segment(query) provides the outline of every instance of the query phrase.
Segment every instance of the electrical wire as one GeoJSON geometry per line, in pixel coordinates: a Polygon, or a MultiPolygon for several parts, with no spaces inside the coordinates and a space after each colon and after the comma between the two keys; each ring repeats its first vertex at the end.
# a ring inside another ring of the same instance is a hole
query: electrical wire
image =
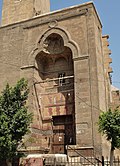
{"type": "MultiPolygon", "coordinates": [[[[18,68],[19,67],[20,69],[21,66],[10,63],[2,61],[0,61],[1,64],[11,65],[10,66],[18,68]]],[[[120,81],[112,81],[112,83],[115,83],[120,84],[120,81]]],[[[106,82],[106,79],[105,81],[101,80],[97,80],[99,82],[106,82]]],[[[95,82],[97,81],[93,79],[91,79],[91,81],[95,81],[95,82]]]]}
{"type": "Polygon", "coordinates": [[[82,101],[84,103],[91,108],[94,108],[100,111],[102,111],[100,109],[93,105],[90,105],[87,103],[81,98],[77,95],[76,95],[78,99],[82,101]]]}

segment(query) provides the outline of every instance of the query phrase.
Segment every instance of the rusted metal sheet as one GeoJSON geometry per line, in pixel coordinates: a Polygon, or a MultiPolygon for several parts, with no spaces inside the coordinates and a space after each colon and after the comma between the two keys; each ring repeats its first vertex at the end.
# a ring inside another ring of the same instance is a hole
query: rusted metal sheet
{"type": "Polygon", "coordinates": [[[34,158],[25,158],[21,163],[21,165],[26,166],[44,166],[43,162],[44,162],[42,158],[36,158],[32,157],[34,158]]]}

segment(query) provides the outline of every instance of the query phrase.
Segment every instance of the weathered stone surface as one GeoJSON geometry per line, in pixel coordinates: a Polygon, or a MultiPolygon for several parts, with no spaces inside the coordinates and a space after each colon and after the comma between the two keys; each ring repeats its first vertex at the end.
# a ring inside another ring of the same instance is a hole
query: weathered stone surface
{"type": "Polygon", "coordinates": [[[22,0],[4,0],[3,2],[2,19],[2,25],[6,25],[11,24],[17,22],[19,22],[24,20],[33,18],[33,17],[44,13],[48,13],[50,10],[50,4],[49,0],[24,0],[26,1],[22,0]]]}
{"type": "MultiPolygon", "coordinates": [[[[28,152],[32,150],[38,152],[37,147],[40,147],[40,152],[43,153],[46,151],[50,153],[65,153],[65,144],[75,144],[86,149],[92,147],[97,154],[102,155],[102,141],[101,136],[98,132],[96,123],[98,119],[101,110],[107,110],[109,102],[110,85],[109,72],[108,68],[111,61],[108,55],[111,53],[107,47],[108,44],[105,36],[101,39],[102,34],[101,30],[102,26],[93,4],[92,2],[48,14],[38,16],[33,19],[33,0],[29,1],[29,7],[27,0],[23,3],[23,1],[17,2],[18,14],[14,15],[15,11],[13,0],[8,4],[8,0],[4,0],[3,11],[3,24],[0,28],[0,46],[1,52],[0,63],[1,61],[0,70],[0,91],[8,81],[12,86],[19,78],[24,77],[28,80],[30,92],[29,97],[29,111],[33,112],[34,116],[31,128],[32,133],[25,139],[28,152]],[[22,15],[21,11],[27,12],[22,15]],[[28,20],[20,21],[27,18],[28,20]],[[5,11],[9,12],[9,16],[5,11]],[[108,82],[105,84],[106,78],[108,82]],[[59,120],[55,120],[56,116],[59,120]]],[[[39,2],[36,0],[34,5],[36,11],[36,15],[40,14],[39,4],[43,5],[42,12],[46,12],[44,8],[48,2],[47,0],[43,4],[43,0],[39,2]]]]}

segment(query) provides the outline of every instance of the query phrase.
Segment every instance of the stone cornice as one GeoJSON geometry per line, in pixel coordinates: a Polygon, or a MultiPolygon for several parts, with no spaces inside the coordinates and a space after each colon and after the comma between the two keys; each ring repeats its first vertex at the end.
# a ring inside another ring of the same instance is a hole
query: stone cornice
{"type": "Polygon", "coordinates": [[[70,7],[56,11],[48,13],[38,16],[32,18],[28,20],[23,20],[23,21],[12,24],[7,25],[3,26],[0,27],[0,29],[9,27],[13,28],[14,27],[22,26],[24,29],[33,28],[42,24],[50,23],[51,22],[56,20],[59,21],[74,17],[79,16],[86,15],[89,11],[90,8],[93,8],[99,21],[101,26],[103,25],[101,24],[99,16],[95,7],[93,3],[94,2],[88,2],[83,4],[70,7]]]}

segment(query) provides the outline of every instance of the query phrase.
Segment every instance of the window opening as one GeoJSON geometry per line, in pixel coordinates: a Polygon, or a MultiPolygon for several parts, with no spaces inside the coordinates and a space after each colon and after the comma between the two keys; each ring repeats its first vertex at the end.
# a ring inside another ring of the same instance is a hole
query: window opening
{"type": "Polygon", "coordinates": [[[65,73],[59,73],[58,75],[59,81],[59,85],[61,86],[65,83],[65,79],[64,76],[65,78],[65,73]]]}

